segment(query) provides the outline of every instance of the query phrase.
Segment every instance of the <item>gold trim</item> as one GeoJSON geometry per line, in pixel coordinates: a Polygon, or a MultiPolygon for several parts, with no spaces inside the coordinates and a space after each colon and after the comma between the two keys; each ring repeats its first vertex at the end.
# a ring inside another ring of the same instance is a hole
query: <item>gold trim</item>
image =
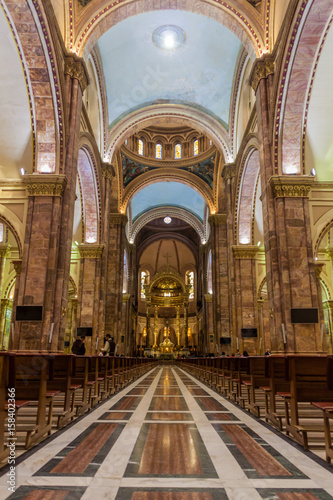
{"type": "Polygon", "coordinates": [[[304,176],[297,176],[284,175],[280,176],[272,176],[269,182],[272,188],[275,198],[284,197],[308,197],[314,181],[314,177],[304,176]]]}
{"type": "Polygon", "coordinates": [[[93,259],[101,258],[103,252],[104,246],[105,245],[93,244],[80,244],[78,248],[79,248],[79,251],[81,259],[86,258],[95,258],[93,259]]]}
{"type": "Polygon", "coordinates": [[[124,303],[129,302],[131,295],[132,294],[124,293],[123,294],[123,301],[124,303]]]}
{"type": "Polygon", "coordinates": [[[231,163],[229,164],[225,164],[222,170],[222,177],[225,181],[234,177],[235,177],[236,173],[236,165],[235,163],[231,163]]]}
{"type": "Polygon", "coordinates": [[[209,293],[204,295],[205,301],[205,302],[210,303],[212,302],[213,295],[209,293]]]}
{"type": "Polygon", "coordinates": [[[270,74],[274,74],[275,70],[275,64],[274,60],[270,54],[266,54],[261,58],[256,60],[253,65],[249,78],[250,84],[255,93],[257,90],[257,88],[261,79],[267,78],[270,74]]]}
{"type": "Polygon", "coordinates": [[[86,68],[86,65],[83,59],[73,54],[73,55],[65,57],[65,64],[64,73],[69,75],[72,78],[78,80],[83,94],[89,83],[89,79],[88,72],[86,68]]]}
{"type": "Polygon", "coordinates": [[[123,214],[116,213],[112,213],[111,215],[110,213],[110,223],[111,223],[115,225],[126,225],[126,224],[128,220],[127,215],[123,214]]]}
{"type": "Polygon", "coordinates": [[[225,225],[227,222],[227,214],[212,214],[214,215],[210,215],[208,219],[209,224],[214,225],[225,225]]]}
{"type": "Polygon", "coordinates": [[[49,174],[31,174],[23,176],[23,182],[28,192],[28,196],[57,196],[62,197],[65,187],[67,183],[67,179],[65,175],[49,174]]]}
{"type": "Polygon", "coordinates": [[[256,256],[259,250],[259,246],[245,245],[236,245],[232,247],[235,259],[254,259],[256,256]]]}
{"type": "Polygon", "coordinates": [[[102,163],[101,168],[103,177],[111,180],[115,177],[115,170],[113,165],[111,164],[106,163],[102,163]]]}
{"type": "Polygon", "coordinates": [[[3,244],[0,244],[0,258],[6,258],[8,255],[10,251],[11,247],[11,245],[5,243],[1,243],[3,244]]]}
{"type": "Polygon", "coordinates": [[[317,279],[320,279],[321,274],[325,265],[325,263],[323,262],[315,262],[315,274],[317,279]]]}

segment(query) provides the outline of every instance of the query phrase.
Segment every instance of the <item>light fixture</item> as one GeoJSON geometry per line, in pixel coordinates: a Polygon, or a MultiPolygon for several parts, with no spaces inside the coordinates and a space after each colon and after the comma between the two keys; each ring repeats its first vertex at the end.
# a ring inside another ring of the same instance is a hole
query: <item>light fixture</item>
{"type": "Polygon", "coordinates": [[[172,221],[171,217],[167,216],[164,218],[164,223],[166,224],[170,224],[172,221]]]}
{"type": "Polygon", "coordinates": [[[316,176],[316,171],[313,167],[310,172],[312,176],[316,176]]]}
{"type": "Polygon", "coordinates": [[[261,241],[259,241],[257,245],[259,248],[261,244],[261,241]]]}
{"type": "Polygon", "coordinates": [[[179,48],[185,43],[186,39],[186,35],[184,31],[180,27],[173,25],[162,25],[155,30],[152,35],[153,43],[159,48],[163,50],[171,51],[179,48]]]}
{"type": "Polygon", "coordinates": [[[21,168],[20,171],[22,176],[24,176],[26,174],[26,170],[23,168],[21,168]]]}
{"type": "Polygon", "coordinates": [[[79,246],[79,243],[76,241],[74,242],[76,246],[79,246]]]}

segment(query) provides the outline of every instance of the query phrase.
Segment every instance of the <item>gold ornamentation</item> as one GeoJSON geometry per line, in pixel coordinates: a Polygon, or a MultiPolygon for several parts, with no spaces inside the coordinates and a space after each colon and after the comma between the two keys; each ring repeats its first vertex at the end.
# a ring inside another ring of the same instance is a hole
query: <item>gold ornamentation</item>
{"type": "Polygon", "coordinates": [[[6,244],[0,244],[0,258],[2,258],[3,259],[7,257],[10,251],[11,247],[11,245],[4,243],[6,244]]]}
{"type": "Polygon", "coordinates": [[[121,225],[125,226],[128,220],[127,215],[125,214],[114,213],[110,215],[110,224],[119,225],[121,225]]]}
{"type": "Polygon", "coordinates": [[[209,216],[208,221],[211,225],[225,225],[227,222],[227,214],[214,214],[209,216]]]}
{"type": "Polygon", "coordinates": [[[67,183],[67,179],[65,175],[49,174],[32,174],[30,175],[25,175],[23,179],[23,183],[25,184],[29,196],[57,196],[62,197],[65,187],[67,183]]]}
{"type": "Polygon", "coordinates": [[[22,261],[21,259],[16,259],[18,260],[12,260],[12,261],[16,275],[16,276],[20,276],[21,275],[22,261]]]}
{"type": "Polygon", "coordinates": [[[313,177],[301,176],[294,176],[285,175],[281,176],[272,176],[269,181],[273,191],[275,198],[284,197],[308,197],[313,183],[315,179],[313,177]]]}
{"type": "Polygon", "coordinates": [[[256,256],[259,250],[258,246],[244,245],[238,245],[232,247],[235,259],[254,259],[256,256]]]}
{"type": "Polygon", "coordinates": [[[266,54],[261,58],[256,60],[254,64],[249,78],[250,83],[255,93],[257,90],[257,88],[261,79],[267,78],[270,74],[274,74],[275,70],[275,66],[274,59],[270,55],[266,54]]]}
{"type": "Polygon", "coordinates": [[[317,279],[320,279],[321,274],[324,266],[326,264],[323,262],[315,262],[315,274],[317,279]]]}
{"type": "Polygon", "coordinates": [[[236,174],[236,167],[235,163],[231,163],[229,164],[225,164],[222,170],[222,177],[226,182],[228,179],[232,179],[236,174]]]}
{"type": "Polygon", "coordinates": [[[104,246],[105,245],[93,244],[80,244],[79,247],[80,257],[83,258],[95,258],[93,259],[101,258],[103,252],[104,246]]]}
{"type": "Polygon", "coordinates": [[[212,302],[212,298],[213,298],[212,294],[209,293],[204,295],[205,299],[205,300],[207,303],[211,303],[212,302]]]}
{"type": "Polygon", "coordinates": [[[101,168],[103,177],[111,180],[115,177],[115,170],[113,165],[111,164],[106,163],[102,163],[101,168]]]}
{"type": "Polygon", "coordinates": [[[65,62],[65,66],[64,73],[70,75],[74,79],[78,79],[81,89],[82,93],[84,92],[89,83],[89,78],[85,63],[83,59],[75,55],[71,55],[66,57],[65,62]]]}
{"type": "Polygon", "coordinates": [[[131,295],[132,294],[124,293],[123,294],[123,302],[129,302],[131,295]]]}

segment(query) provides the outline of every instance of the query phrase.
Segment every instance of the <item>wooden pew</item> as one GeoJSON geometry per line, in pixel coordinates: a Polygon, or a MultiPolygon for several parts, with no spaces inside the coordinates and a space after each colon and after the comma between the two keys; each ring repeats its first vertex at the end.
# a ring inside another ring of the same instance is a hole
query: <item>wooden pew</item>
{"type": "Polygon", "coordinates": [[[91,367],[89,367],[90,356],[81,356],[73,355],[73,370],[72,383],[76,385],[81,385],[83,388],[79,391],[78,398],[79,400],[75,402],[76,412],[77,416],[86,412],[91,409],[93,400],[95,385],[96,384],[95,379],[91,380],[91,367]]]}
{"type": "Polygon", "coordinates": [[[7,431],[7,419],[6,402],[8,397],[9,379],[9,353],[5,353],[1,352],[0,355],[0,462],[9,456],[9,449],[7,446],[7,440],[5,440],[5,431],[7,431]]]}
{"type": "Polygon", "coordinates": [[[269,379],[266,372],[266,361],[265,357],[261,356],[252,356],[248,358],[248,379],[242,382],[247,390],[247,403],[249,411],[255,415],[256,417],[260,418],[260,412],[261,408],[264,408],[264,400],[262,401],[258,400],[258,395],[257,390],[261,387],[265,387],[269,386],[269,379]]]}
{"type": "Polygon", "coordinates": [[[272,355],[266,357],[265,364],[266,362],[266,371],[269,381],[269,386],[263,386],[259,388],[264,391],[265,399],[265,420],[270,422],[282,432],[283,427],[283,420],[286,414],[284,404],[285,406],[285,400],[278,394],[286,394],[290,393],[289,368],[288,356],[276,356],[272,355]],[[283,411],[281,405],[283,405],[283,411]]]}

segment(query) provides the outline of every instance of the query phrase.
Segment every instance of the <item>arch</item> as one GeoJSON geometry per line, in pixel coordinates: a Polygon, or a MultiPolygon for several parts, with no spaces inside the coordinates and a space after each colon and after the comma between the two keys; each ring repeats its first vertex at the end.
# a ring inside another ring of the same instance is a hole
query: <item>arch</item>
{"type": "MultiPolygon", "coordinates": [[[[165,3],[166,7],[161,6],[160,2],[154,2],[148,3],[144,0],[136,0],[135,4],[129,8],[128,4],[122,5],[125,0],[120,0],[111,3],[110,0],[104,2],[102,7],[99,3],[95,11],[89,11],[86,16],[83,16],[77,30],[77,35],[74,42],[73,35],[73,26],[71,26],[70,43],[69,50],[74,52],[78,55],[83,56],[91,51],[101,36],[113,26],[131,16],[138,15],[142,13],[157,10],[164,10],[169,8],[169,4],[165,3]]],[[[191,0],[186,0],[183,2],[178,2],[177,9],[187,11],[202,15],[211,18],[224,25],[238,37],[249,53],[254,57],[260,57],[265,49],[265,43],[261,34],[262,30],[259,23],[250,7],[244,7],[243,12],[225,0],[213,0],[213,3],[208,1],[194,2],[191,0]]]]}
{"type": "Polygon", "coordinates": [[[186,125],[197,130],[212,139],[214,144],[223,154],[226,163],[232,162],[233,158],[230,147],[230,142],[228,133],[222,124],[217,120],[208,114],[202,111],[188,105],[178,104],[158,104],[142,108],[127,115],[113,127],[108,138],[106,158],[103,160],[110,163],[118,148],[124,143],[127,138],[143,129],[155,124],[157,119],[171,119],[176,126],[182,126],[186,125]]]}
{"type": "Polygon", "coordinates": [[[33,149],[33,169],[39,172],[62,172],[64,139],[63,118],[60,78],[57,69],[56,59],[52,42],[52,38],[49,32],[43,5],[37,0],[18,0],[13,2],[0,1],[12,32],[20,57],[26,82],[30,105],[31,119],[34,142],[33,149]],[[38,57],[31,57],[31,54],[38,54],[38,57]],[[24,23],[20,20],[24,14],[24,23]],[[29,32],[29,37],[24,36],[29,32]]]}
{"type": "Polygon", "coordinates": [[[7,225],[13,234],[15,239],[17,243],[19,254],[19,258],[22,258],[22,241],[24,241],[23,232],[21,231],[22,227],[21,228],[22,224],[18,217],[6,207],[5,207],[0,204],[0,221],[7,225]]]}
{"type": "Polygon", "coordinates": [[[69,276],[69,282],[70,284],[69,289],[71,285],[71,288],[72,286],[74,292],[74,296],[77,297],[78,293],[77,286],[74,279],[73,280],[72,276],[69,276]]]}
{"type": "Polygon", "coordinates": [[[333,7],[333,0],[310,0],[306,2],[299,2],[299,8],[295,16],[295,20],[286,49],[280,83],[275,120],[275,170],[277,174],[280,170],[283,174],[304,174],[304,147],[307,113],[313,81],[316,73],[317,65],[331,22],[327,23],[327,19],[331,18],[333,7]]]}
{"type": "Polygon", "coordinates": [[[153,288],[157,282],[163,278],[169,277],[173,279],[179,283],[181,285],[183,293],[186,293],[186,285],[184,280],[177,270],[171,266],[167,265],[162,267],[161,267],[159,271],[151,278],[151,281],[149,285],[149,294],[151,294],[153,288]]]}
{"type": "Polygon", "coordinates": [[[251,147],[246,153],[240,173],[238,189],[238,209],[235,215],[237,218],[237,239],[240,244],[253,244],[253,208],[255,201],[256,188],[260,169],[259,154],[258,150],[251,147]]]}
{"type": "Polygon", "coordinates": [[[206,243],[206,238],[204,229],[203,224],[199,220],[199,219],[189,212],[183,209],[176,207],[158,207],[160,208],[155,208],[148,211],[137,219],[133,225],[131,233],[129,237],[130,243],[134,243],[136,237],[142,227],[151,221],[168,215],[172,217],[178,218],[186,222],[193,227],[200,237],[202,245],[206,243]]]}
{"type": "Polygon", "coordinates": [[[78,174],[80,182],[82,205],[84,228],[84,241],[88,243],[98,243],[100,232],[99,202],[97,190],[96,174],[93,154],[88,146],[84,145],[79,149],[78,158],[78,174]]]}
{"type": "Polygon", "coordinates": [[[329,209],[318,221],[315,225],[313,229],[313,234],[312,232],[313,237],[314,257],[318,256],[319,247],[320,243],[325,235],[333,226],[333,208],[329,209]]]}

